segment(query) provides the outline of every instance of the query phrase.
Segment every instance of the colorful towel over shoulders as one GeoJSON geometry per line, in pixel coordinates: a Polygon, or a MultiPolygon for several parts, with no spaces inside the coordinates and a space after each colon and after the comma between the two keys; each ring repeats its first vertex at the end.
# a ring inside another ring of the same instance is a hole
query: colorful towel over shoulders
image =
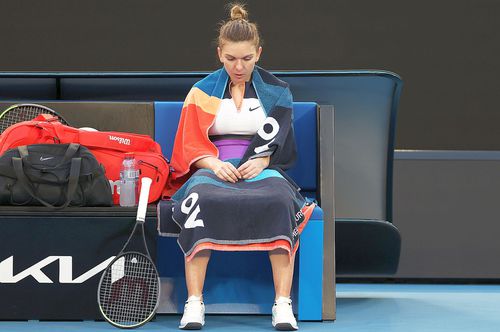
{"type": "Polygon", "coordinates": [[[211,170],[203,169],[197,170],[193,164],[198,160],[207,156],[219,157],[219,152],[208,136],[208,130],[213,123],[228,81],[228,76],[223,68],[213,73],[194,85],[187,97],[184,104],[175,141],[171,164],[173,170],[168,190],[173,195],[171,200],[161,201],[158,206],[159,226],[160,234],[170,234],[179,232],[178,243],[189,261],[199,251],[204,249],[227,250],[272,250],[280,247],[293,254],[297,249],[300,235],[314,209],[314,203],[306,201],[300,194],[296,185],[283,171],[291,166],[297,157],[292,124],[292,97],[287,84],[257,66],[252,75],[252,83],[267,116],[263,124],[251,140],[249,145],[241,159],[230,160],[237,167],[250,159],[266,156],[270,156],[270,166],[255,178],[248,180],[241,180],[234,184],[219,179],[211,170]]]}

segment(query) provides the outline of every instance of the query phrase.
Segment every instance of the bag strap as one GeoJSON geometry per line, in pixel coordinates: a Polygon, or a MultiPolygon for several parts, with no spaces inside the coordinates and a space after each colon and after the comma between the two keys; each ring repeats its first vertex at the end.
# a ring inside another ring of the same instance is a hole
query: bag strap
{"type": "Polygon", "coordinates": [[[66,193],[66,200],[64,204],[57,206],[52,205],[41,198],[33,187],[24,173],[23,164],[22,158],[12,157],[13,166],[17,177],[22,186],[28,193],[31,197],[35,199],[42,204],[47,207],[55,209],[62,209],[67,207],[70,203],[75,192],[77,188],[81,165],[81,158],[73,158],[71,161],[71,165],[67,188],[66,193]]]}
{"type": "MultiPolygon", "coordinates": [[[[75,143],[71,143],[68,147],[62,160],[60,163],[50,168],[55,168],[56,168],[68,162],[72,159],[79,149],[80,145],[75,143]]],[[[40,168],[34,166],[29,160],[29,154],[28,147],[26,146],[19,146],[17,147],[20,157],[23,159],[24,163],[25,163],[37,169],[39,169],[40,168]]],[[[46,167],[45,167],[43,168],[46,169],[50,169],[46,167]]]]}
{"type": "Polygon", "coordinates": [[[124,132],[102,131],[90,131],[78,129],[73,127],[64,125],[58,122],[42,122],[41,125],[45,128],[49,128],[55,132],[55,136],[59,139],[60,143],[78,143],[88,148],[98,148],[111,149],[123,152],[146,151],[161,153],[161,146],[148,135],[124,132]]]}
{"type": "Polygon", "coordinates": [[[32,121],[38,121],[55,122],[60,122],[60,119],[56,116],[51,114],[43,113],[38,115],[36,116],[38,117],[33,118],[32,121]]]}
{"type": "Polygon", "coordinates": [[[80,130],[79,135],[79,143],[84,146],[91,148],[100,148],[111,149],[123,152],[146,151],[157,152],[161,152],[161,148],[159,146],[150,136],[146,135],[120,132],[111,132],[89,131],[80,130]]]}

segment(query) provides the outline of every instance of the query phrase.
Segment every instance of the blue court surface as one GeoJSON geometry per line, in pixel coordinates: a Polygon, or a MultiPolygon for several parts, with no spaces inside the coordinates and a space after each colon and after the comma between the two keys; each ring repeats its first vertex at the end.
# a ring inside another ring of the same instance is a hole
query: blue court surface
{"type": "MultiPolygon", "coordinates": [[[[419,285],[397,284],[337,284],[337,320],[333,322],[299,322],[300,331],[382,331],[386,332],[395,331],[475,331],[500,331],[500,285],[419,285]]],[[[118,330],[105,322],[85,321],[74,322],[20,321],[1,321],[0,331],[79,331],[110,331],[118,330]]],[[[206,319],[206,324],[203,331],[273,331],[270,316],[254,315],[208,315],[206,319]]],[[[139,331],[178,331],[177,326],[180,316],[176,315],[158,315],[156,320],[136,330],[139,331]]]]}

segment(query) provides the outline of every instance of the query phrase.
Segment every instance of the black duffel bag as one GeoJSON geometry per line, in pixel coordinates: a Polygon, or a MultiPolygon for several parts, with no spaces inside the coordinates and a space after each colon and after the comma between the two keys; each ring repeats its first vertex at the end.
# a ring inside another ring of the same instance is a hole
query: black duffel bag
{"type": "Polygon", "coordinates": [[[88,149],[78,144],[34,144],[36,145],[21,146],[6,151],[0,158],[0,205],[42,205],[54,209],[60,209],[70,206],[113,206],[111,187],[105,175],[104,169],[88,149]]]}

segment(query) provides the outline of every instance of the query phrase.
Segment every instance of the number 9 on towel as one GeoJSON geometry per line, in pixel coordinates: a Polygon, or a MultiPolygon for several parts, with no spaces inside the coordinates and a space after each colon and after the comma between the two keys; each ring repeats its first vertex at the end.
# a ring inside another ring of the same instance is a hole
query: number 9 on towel
{"type": "Polygon", "coordinates": [[[152,180],[144,176],[141,180],[141,186],[135,226],[126,243],[120,252],[106,268],[101,277],[98,288],[97,296],[99,308],[106,321],[119,328],[135,328],[147,323],[154,315],[159,303],[160,286],[159,275],[150,255],[145,238],[144,225],[150,188],[152,180]],[[127,247],[134,236],[137,229],[141,230],[145,253],[134,251],[126,251],[127,247]]]}

